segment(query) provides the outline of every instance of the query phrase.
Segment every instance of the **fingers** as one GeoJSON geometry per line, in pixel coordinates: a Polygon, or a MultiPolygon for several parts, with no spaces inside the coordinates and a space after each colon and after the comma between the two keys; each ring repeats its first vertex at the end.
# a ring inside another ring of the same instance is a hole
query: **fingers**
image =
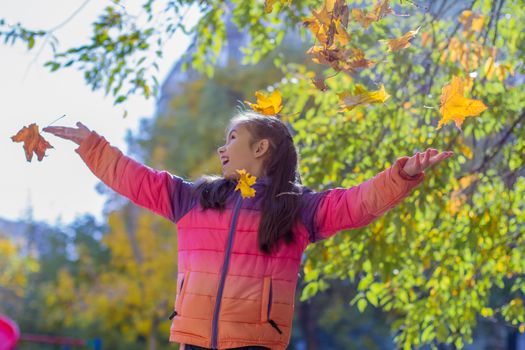
{"type": "Polygon", "coordinates": [[[417,169],[422,170],[441,161],[454,155],[454,152],[450,151],[445,151],[441,153],[436,149],[432,148],[427,148],[425,152],[417,152],[415,157],[415,161],[417,169]]]}
{"type": "Polygon", "coordinates": [[[89,127],[88,129],[85,125],[78,121],[76,124],[79,128],[79,129],[83,129],[87,131],[89,131],[89,127]]]}
{"type": "Polygon", "coordinates": [[[47,132],[51,133],[56,136],[59,137],[70,140],[74,140],[76,138],[77,134],[77,129],[75,129],[67,127],[61,127],[57,126],[53,127],[48,127],[44,128],[41,130],[47,132]]]}

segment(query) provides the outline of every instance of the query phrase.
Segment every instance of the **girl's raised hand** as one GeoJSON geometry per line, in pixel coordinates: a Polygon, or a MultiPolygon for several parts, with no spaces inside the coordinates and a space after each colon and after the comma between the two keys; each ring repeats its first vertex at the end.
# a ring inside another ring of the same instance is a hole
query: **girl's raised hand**
{"type": "Polygon", "coordinates": [[[451,151],[447,151],[440,153],[436,149],[428,148],[424,153],[418,152],[407,161],[403,169],[408,175],[413,176],[421,172],[427,168],[436,164],[443,160],[452,156],[455,153],[451,151]]]}
{"type": "Polygon", "coordinates": [[[42,131],[48,132],[53,134],[56,136],[73,141],[74,142],[79,145],[92,131],[80,122],[75,123],[79,127],[75,128],[56,126],[51,126],[43,128],[42,131]]]}

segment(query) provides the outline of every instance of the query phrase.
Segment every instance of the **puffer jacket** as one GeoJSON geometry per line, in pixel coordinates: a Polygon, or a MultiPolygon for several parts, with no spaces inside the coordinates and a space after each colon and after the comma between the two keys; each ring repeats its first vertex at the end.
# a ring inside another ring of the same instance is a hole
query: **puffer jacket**
{"type": "Polygon", "coordinates": [[[95,175],[108,186],[134,203],[168,219],[176,224],[178,239],[178,275],[171,324],[169,341],[184,344],[192,344],[207,348],[224,349],[254,345],[264,346],[274,350],[286,349],[290,339],[296,286],[302,254],[308,245],[328,238],[342,230],[365,226],[402,201],[424,178],[424,172],[411,177],[401,170],[409,157],[401,157],[390,167],[365,182],[350,188],[333,188],[318,193],[304,186],[300,218],[294,227],[295,241],[291,244],[281,243],[271,257],[258,250],[257,236],[263,194],[269,182],[269,177],[259,177],[253,187],[257,191],[254,198],[242,198],[238,190],[229,196],[225,210],[203,210],[198,200],[192,194],[193,183],[166,171],[155,170],[126,156],[103,137],[93,131],[75,150],[95,175]]]}

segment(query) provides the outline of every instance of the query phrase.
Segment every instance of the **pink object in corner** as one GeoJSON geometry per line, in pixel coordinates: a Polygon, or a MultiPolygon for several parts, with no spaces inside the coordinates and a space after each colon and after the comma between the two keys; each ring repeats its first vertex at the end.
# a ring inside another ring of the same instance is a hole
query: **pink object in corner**
{"type": "Polygon", "coordinates": [[[20,335],[19,329],[16,323],[4,316],[0,315],[0,350],[10,350],[14,349],[20,335]]]}

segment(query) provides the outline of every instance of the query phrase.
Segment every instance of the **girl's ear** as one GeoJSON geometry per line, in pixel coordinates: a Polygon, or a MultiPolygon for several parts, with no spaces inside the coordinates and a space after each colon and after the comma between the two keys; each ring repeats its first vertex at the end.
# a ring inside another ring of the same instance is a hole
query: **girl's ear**
{"type": "Polygon", "coordinates": [[[254,156],[257,158],[262,156],[267,153],[269,147],[269,143],[268,139],[261,139],[261,140],[257,142],[257,146],[255,150],[254,156]]]}

